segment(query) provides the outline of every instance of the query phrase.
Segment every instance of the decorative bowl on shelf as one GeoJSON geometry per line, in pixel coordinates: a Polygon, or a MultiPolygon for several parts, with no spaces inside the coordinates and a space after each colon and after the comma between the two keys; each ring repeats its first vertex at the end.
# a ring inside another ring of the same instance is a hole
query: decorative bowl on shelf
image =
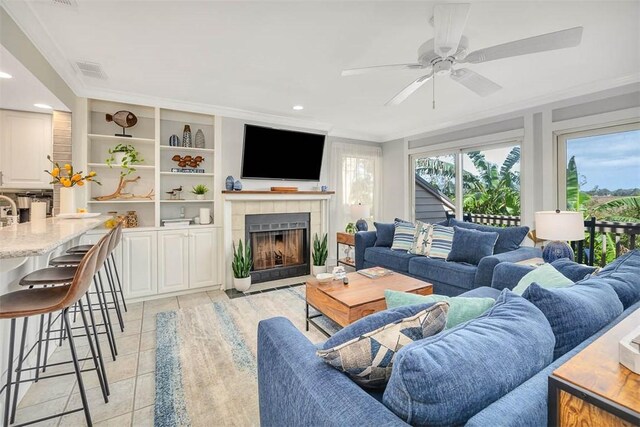
{"type": "Polygon", "coordinates": [[[320,284],[326,284],[330,283],[333,279],[333,274],[329,273],[321,273],[317,275],[316,278],[320,284]]]}

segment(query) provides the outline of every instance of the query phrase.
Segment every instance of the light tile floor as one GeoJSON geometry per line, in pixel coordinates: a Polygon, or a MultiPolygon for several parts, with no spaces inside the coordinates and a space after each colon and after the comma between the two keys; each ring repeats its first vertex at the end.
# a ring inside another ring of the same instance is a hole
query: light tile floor
{"type": "MultiPolygon", "coordinates": [[[[229,299],[223,291],[209,291],[137,303],[128,305],[128,312],[124,313],[125,331],[121,333],[117,327],[116,341],[118,352],[117,361],[112,361],[105,335],[101,335],[101,348],[105,357],[105,365],[111,393],[109,403],[105,405],[95,371],[82,373],[94,426],[153,426],[153,420],[155,393],[155,313],[204,304],[222,299],[229,299]]],[[[80,396],[74,376],[64,376],[33,383],[21,402],[16,415],[16,424],[72,409],[80,406],[80,396]]],[[[84,425],[83,411],[60,418],[52,419],[36,425],[43,426],[77,426],[84,425]]],[[[67,343],[58,348],[51,357],[51,363],[70,359],[67,343]]],[[[79,357],[89,356],[89,349],[84,338],[76,339],[79,357]]],[[[68,370],[70,365],[46,371],[54,373],[55,369],[68,370]]],[[[86,361],[84,366],[88,368],[92,361],[86,361]]]]}

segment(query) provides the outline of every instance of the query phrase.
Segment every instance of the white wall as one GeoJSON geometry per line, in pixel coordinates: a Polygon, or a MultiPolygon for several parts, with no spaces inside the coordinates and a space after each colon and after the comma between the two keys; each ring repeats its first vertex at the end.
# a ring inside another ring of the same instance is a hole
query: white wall
{"type": "Polygon", "coordinates": [[[534,211],[546,209],[557,209],[556,140],[558,134],[640,120],[640,82],[604,91],[508,113],[482,120],[384,143],[383,148],[383,161],[385,174],[383,188],[385,203],[384,215],[386,220],[391,220],[396,216],[408,218],[410,214],[410,182],[408,168],[410,154],[460,145],[474,141],[496,141],[505,135],[513,135],[522,142],[522,222],[532,227],[534,211]],[[404,174],[397,173],[402,168],[406,168],[404,174]]]}
{"type": "MultiPolygon", "coordinates": [[[[221,190],[223,190],[226,177],[230,175],[241,180],[244,190],[267,190],[272,186],[295,186],[302,190],[313,190],[322,185],[329,185],[332,168],[330,161],[332,143],[343,143],[372,146],[381,146],[375,142],[335,137],[330,135],[326,137],[320,178],[318,182],[298,181],[240,179],[243,149],[244,133],[244,125],[249,124],[314,133],[327,133],[316,130],[301,128],[223,117],[221,133],[222,137],[222,157],[221,190]]],[[[335,244],[335,235],[338,229],[335,219],[336,203],[333,199],[330,204],[329,233],[329,254],[328,265],[334,265],[336,261],[335,244]]],[[[297,153],[289,154],[291,161],[302,161],[304,154],[304,149],[297,153]]]]}

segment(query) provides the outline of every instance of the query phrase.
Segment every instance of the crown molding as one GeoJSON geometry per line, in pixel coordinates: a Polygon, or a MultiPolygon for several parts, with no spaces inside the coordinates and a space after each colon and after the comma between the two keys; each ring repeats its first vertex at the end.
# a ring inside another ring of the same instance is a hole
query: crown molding
{"type": "Polygon", "coordinates": [[[388,141],[380,135],[372,134],[348,129],[340,128],[330,128],[328,135],[334,137],[347,139],[360,140],[377,143],[381,144],[388,141]]]}
{"type": "MultiPolygon", "coordinates": [[[[604,81],[597,81],[581,85],[551,94],[532,98],[466,115],[442,121],[437,124],[395,132],[379,136],[386,142],[395,140],[422,137],[426,134],[487,119],[508,115],[513,117],[515,113],[523,113],[527,111],[538,110],[542,107],[551,104],[561,103],[566,106],[575,104],[571,99],[613,89],[630,84],[640,83],[640,75],[635,74],[604,81]]],[[[550,108],[557,108],[561,105],[551,105],[550,108]]]]}

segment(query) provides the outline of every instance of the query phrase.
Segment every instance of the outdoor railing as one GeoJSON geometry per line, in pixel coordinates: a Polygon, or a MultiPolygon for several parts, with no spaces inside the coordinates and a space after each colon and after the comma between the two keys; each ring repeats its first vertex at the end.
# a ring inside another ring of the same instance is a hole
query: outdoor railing
{"type": "MultiPolygon", "coordinates": [[[[584,241],[570,242],[576,254],[576,262],[593,265],[597,262],[601,267],[607,263],[607,254],[613,244],[615,248],[615,254],[616,258],[630,250],[634,250],[640,233],[640,223],[625,223],[605,221],[597,221],[595,217],[584,221],[585,231],[588,235],[584,241]]],[[[464,213],[463,221],[492,226],[516,226],[520,224],[520,216],[464,213]]],[[[449,211],[445,213],[447,218],[456,218],[453,212],[449,211]]]]}

